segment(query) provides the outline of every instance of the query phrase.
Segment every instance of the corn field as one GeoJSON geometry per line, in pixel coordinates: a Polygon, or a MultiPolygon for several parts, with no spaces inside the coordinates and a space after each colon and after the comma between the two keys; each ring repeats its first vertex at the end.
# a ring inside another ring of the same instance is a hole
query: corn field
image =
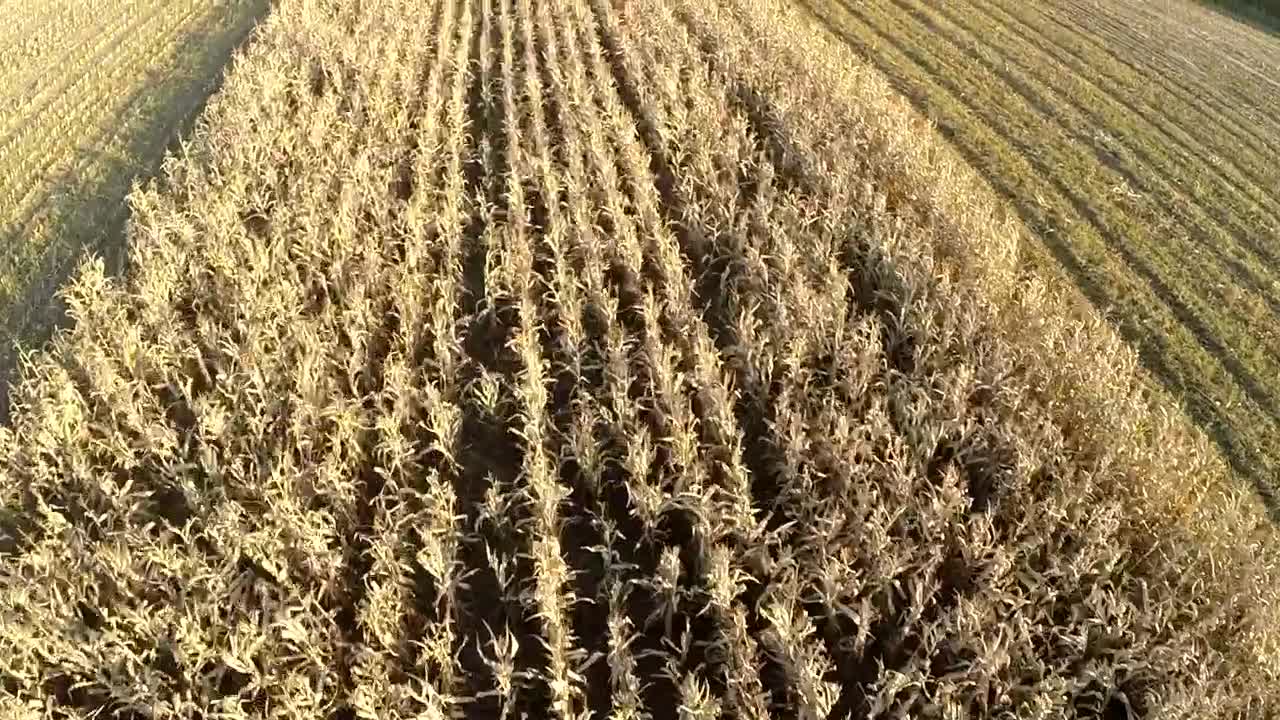
{"type": "Polygon", "coordinates": [[[1253,484],[1280,519],[1280,193],[1280,37],[1190,0],[1096,2],[1092,0],[967,0],[962,3],[927,0],[795,0],[826,31],[863,55],[947,138],[1036,236],[1023,250],[1024,263],[1067,279],[1135,347],[1145,372],[1212,440],[1240,480],[1253,484]]]}
{"type": "Polygon", "coordinates": [[[395,719],[402,718],[1267,718],[1280,710],[1280,604],[1274,527],[1184,420],[1148,403],[1127,346],[1053,287],[1017,272],[1018,226],[998,218],[975,181],[883,81],[780,0],[279,0],[159,182],[133,194],[128,277],[111,279],[100,262],[85,262],[64,297],[75,324],[24,366],[9,427],[0,427],[0,714],[7,718],[395,719]]]}

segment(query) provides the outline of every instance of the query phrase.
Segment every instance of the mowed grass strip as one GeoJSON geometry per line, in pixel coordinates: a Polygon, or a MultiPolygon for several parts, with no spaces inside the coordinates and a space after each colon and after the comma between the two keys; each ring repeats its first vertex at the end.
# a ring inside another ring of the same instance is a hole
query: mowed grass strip
{"type": "Polygon", "coordinates": [[[53,294],[85,251],[105,256],[111,268],[123,268],[124,199],[134,182],[155,172],[166,148],[209,95],[230,54],[267,10],[267,0],[241,0],[215,5],[189,0],[168,3],[149,0],[95,4],[71,0],[65,2],[23,5],[15,23],[32,31],[31,38],[16,38],[0,52],[0,419],[7,411],[5,386],[14,367],[16,346],[32,346],[43,340],[61,312],[53,294]]]}
{"type": "MultiPolygon", "coordinates": [[[[1168,103],[1180,113],[1167,119],[1157,98],[1131,93],[1109,78],[1138,75],[1143,66],[1094,60],[1104,47],[1059,41],[1080,10],[1066,1],[1055,7],[1060,22],[1001,0],[942,6],[911,0],[866,4],[824,0],[801,0],[802,6],[887,75],[1012,205],[1039,238],[1024,249],[1029,267],[1067,275],[1137,348],[1145,366],[1217,443],[1236,470],[1270,499],[1278,465],[1280,364],[1276,360],[1280,342],[1280,277],[1277,273],[1276,200],[1266,190],[1270,145],[1232,143],[1231,136],[1249,137],[1250,120],[1241,114],[1222,120],[1228,138],[1211,141],[1194,117],[1213,118],[1216,106],[1168,103]]],[[[1119,14],[1117,24],[1135,9],[1126,4],[1094,15],[1119,14]]],[[[1176,81],[1195,89],[1195,77],[1176,81]]]]}

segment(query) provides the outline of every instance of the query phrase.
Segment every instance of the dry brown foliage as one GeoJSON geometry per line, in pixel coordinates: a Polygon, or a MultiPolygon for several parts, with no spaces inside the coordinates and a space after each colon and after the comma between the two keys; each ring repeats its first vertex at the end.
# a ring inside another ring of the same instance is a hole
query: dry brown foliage
{"type": "Polygon", "coordinates": [[[1099,321],[1016,267],[1017,226],[995,219],[988,195],[880,79],[812,30],[781,0],[445,0],[281,0],[160,185],[133,196],[131,275],[118,282],[90,262],[65,294],[77,324],[26,366],[11,427],[0,431],[0,715],[16,718],[310,718],[581,717],[1260,718],[1276,714],[1280,663],[1275,536],[1250,495],[1232,487],[1202,439],[1143,397],[1131,354],[1099,321]]]}

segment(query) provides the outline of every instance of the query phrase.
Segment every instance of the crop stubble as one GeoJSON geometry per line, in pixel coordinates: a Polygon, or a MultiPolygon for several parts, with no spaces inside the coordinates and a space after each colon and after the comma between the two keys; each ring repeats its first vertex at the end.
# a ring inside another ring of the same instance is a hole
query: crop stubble
{"type": "Polygon", "coordinates": [[[12,426],[0,438],[0,710],[15,718],[54,716],[358,718],[527,717],[998,717],[1245,714],[1272,706],[1277,668],[1272,571],[1265,518],[1213,481],[1218,469],[1191,432],[1144,404],[1125,347],[1088,318],[1062,319],[1039,283],[1013,279],[1014,231],[971,203],[957,167],[932,157],[926,127],[782,2],[568,0],[283,0],[268,19],[159,186],[134,194],[130,277],[108,281],[100,264],[87,263],[67,297],[76,325],[27,368],[12,426]]]}

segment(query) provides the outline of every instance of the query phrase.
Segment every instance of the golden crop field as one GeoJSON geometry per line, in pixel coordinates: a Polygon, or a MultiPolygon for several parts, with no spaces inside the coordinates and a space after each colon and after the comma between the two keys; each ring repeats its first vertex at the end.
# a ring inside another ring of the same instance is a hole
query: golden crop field
{"type": "Polygon", "coordinates": [[[882,75],[786,0],[278,0],[159,179],[130,195],[129,272],[113,277],[100,259],[82,262],[64,296],[73,323],[24,364],[10,425],[0,426],[0,716],[5,718],[360,719],[1043,718],[1269,718],[1280,712],[1280,538],[1253,490],[1236,484],[1202,432],[1151,397],[1132,348],[1083,302],[1019,264],[1026,229],[882,75]]]}
{"type": "Polygon", "coordinates": [[[198,109],[233,50],[267,9],[267,0],[8,0],[0,4],[0,211],[0,406],[15,360],[15,342],[32,346],[45,339],[60,310],[51,300],[85,251],[106,257],[114,269],[123,266],[124,200],[135,178],[154,174],[169,142],[198,109]]]}
{"type": "Polygon", "coordinates": [[[1280,177],[1280,37],[1189,2],[1061,0],[968,0],[954,3],[925,0],[797,0],[817,21],[884,72],[1007,201],[1037,236],[1026,252],[1034,264],[1066,274],[1139,350],[1144,366],[1216,443],[1239,475],[1254,483],[1275,509],[1280,475],[1280,177]]]}

